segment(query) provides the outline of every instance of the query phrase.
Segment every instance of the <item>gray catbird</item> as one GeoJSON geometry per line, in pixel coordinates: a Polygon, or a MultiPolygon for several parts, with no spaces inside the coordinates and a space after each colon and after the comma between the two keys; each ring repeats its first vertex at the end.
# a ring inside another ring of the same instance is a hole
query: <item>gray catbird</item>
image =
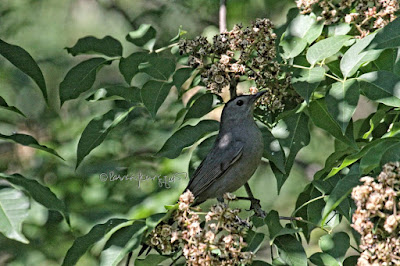
{"type": "Polygon", "coordinates": [[[212,148],[205,158],[201,163],[194,173],[185,191],[190,190],[193,194],[195,198],[195,205],[199,204],[210,198],[222,198],[225,193],[234,191],[246,184],[246,189],[250,197],[253,197],[249,188],[247,182],[254,173],[260,163],[263,152],[263,140],[262,135],[254,120],[253,115],[254,104],[258,98],[262,96],[265,91],[252,95],[244,95],[234,98],[227,102],[222,112],[219,134],[212,148]]]}

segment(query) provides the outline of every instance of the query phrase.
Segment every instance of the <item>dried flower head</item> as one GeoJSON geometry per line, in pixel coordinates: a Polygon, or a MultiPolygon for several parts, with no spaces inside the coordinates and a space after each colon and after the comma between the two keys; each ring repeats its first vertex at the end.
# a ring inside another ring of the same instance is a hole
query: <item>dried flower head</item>
{"type": "Polygon", "coordinates": [[[296,0],[297,7],[300,9],[302,14],[308,14],[314,11],[318,16],[318,20],[324,20],[325,25],[335,23],[342,19],[344,22],[355,25],[360,34],[359,37],[362,38],[371,32],[384,26],[396,18],[395,14],[399,8],[399,4],[397,0],[342,0],[335,2],[328,0],[296,0]]]}
{"type": "Polygon", "coordinates": [[[224,87],[231,86],[235,86],[240,77],[253,81],[259,90],[265,90],[269,91],[263,97],[261,102],[265,105],[270,112],[282,111],[286,102],[299,97],[291,86],[290,81],[290,76],[282,70],[280,65],[276,60],[276,50],[275,45],[276,35],[273,31],[273,26],[269,19],[258,19],[252,23],[250,27],[245,28],[241,25],[235,25],[231,31],[214,36],[212,45],[203,37],[198,37],[193,40],[181,40],[179,44],[181,54],[185,54],[189,55],[188,64],[193,67],[201,70],[202,81],[209,89],[215,93],[220,93],[224,87]],[[199,52],[204,50],[204,54],[199,52]]]}
{"type": "Polygon", "coordinates": [[[174,213],[172,225],[160,223],[150,234],[147,239],[147,244],[164,254],[168,254],[181,248],[187,265],[242,265],[251,264],[254,256],[253,252],[244,252],[243,248],[247,246],[244,240],[248,227],[243,223],[238,222],[239,209],[231,209],[228,205],[230,201],[237,199],[235,195],[229,193],[223,196],[228,203],[219,203],[211,207],[205,218],[205,224],[200,218],[201,209],[190,207],[194,200],[193,195],[189,190],[180,196],[179,205],[185,208],[180,208],[174,213]]]}
{"type": "Polygon", "coordinates": [[[357,209],[353,215],[352,220],[353,220],[352,227],[361,234],[361,242],[360,247],[363,251],[358,261],[358,265],[400,265],[400,229],[399,225],[400,219],[400,215],[399,211],[400,205],[399,199],[400,191],[400,162],[395,163],[388,163],[383,166],[383,170],[376,179],[369,177],[363,177],[359,180],[364,183],[354,188],[352,192],[352,197],[357,205],[357,209]]]}

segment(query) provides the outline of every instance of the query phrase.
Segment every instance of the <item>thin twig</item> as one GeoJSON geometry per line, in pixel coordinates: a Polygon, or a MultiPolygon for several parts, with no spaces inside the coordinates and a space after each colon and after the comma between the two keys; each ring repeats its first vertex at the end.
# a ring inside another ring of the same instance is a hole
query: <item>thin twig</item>
{"type": "Polygon", "coordinates": [[[227,30],[226,21],[226,15],[227,11],[226,6],[226,0],[220,0],[219,18],[219,29],[221,33],[226,31],[227,30]]]}

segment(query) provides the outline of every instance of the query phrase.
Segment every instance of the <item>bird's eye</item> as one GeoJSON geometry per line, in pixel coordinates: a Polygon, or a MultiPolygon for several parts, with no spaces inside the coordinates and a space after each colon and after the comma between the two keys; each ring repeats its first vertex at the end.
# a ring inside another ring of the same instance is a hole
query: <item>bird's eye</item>
{"type": "Polygon", "coordinates": [[[244,102],[242,100],[238,100],[237,103],[238,106],[242,106],[244,102]]]}

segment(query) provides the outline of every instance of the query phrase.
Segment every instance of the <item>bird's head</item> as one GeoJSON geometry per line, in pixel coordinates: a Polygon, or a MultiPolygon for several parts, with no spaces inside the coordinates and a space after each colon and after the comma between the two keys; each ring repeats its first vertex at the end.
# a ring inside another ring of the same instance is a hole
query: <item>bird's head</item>
{"type": "Polygon", "coordinates": [[[224,122],[230,121],[230,123],[239,123],[243,122],[247,120],[251,121],[253,120],[252,115],[253,117],[254,103],[267,91],[262,91],[252,95],[244,95],[238,96],[232,99],[226,103],[222,113],[221,119],[221,123],[226,123],[224,122]]]}

